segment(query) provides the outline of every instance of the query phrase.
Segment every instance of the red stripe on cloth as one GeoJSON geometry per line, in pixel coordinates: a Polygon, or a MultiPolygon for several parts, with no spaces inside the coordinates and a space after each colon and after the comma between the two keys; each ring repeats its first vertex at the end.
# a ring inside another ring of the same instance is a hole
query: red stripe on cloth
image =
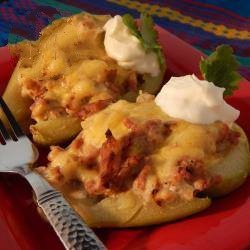
{"type": "Polygon", "coordinates": [[[102,8],[102,6],[99,7],[101,8],[97,8],[97,7],[87,3],[86,2],[74,1],[74,3],[72,3],[72,0],[63,0],[59,1],[62,2],[66,4],[71,5],[75,7],[79,8],[87,12],[94,14],[115,14],[115,12],[110,9],[108,10],[102,8]]]}
{"type": "Polygon", "coordinates": [[[30,0],[18,0],[20,1],[15,1],[15,8],[26,9],[31,10],[35,8],[37,6],[30,0]]]}
{"type": "Polygon", "coordinates": [[[2,18],[1,19],[10,23],[18,21],[18,19],[16,15],[11,7],[5,8],[7,7],[0,7],[0,10],[2,18]]]}

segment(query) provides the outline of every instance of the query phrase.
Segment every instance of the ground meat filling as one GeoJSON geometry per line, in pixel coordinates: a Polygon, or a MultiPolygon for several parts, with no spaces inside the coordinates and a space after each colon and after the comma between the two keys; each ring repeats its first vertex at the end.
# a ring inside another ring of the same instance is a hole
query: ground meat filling
{"type": "Polygon", "coordinates": [[[103,99],[92,102],[90,102],[91,96],[86,97],[79,101],[78,99],[73,96],[64,106],[59,100],[49,99],[44,96],[48,91],[45,86],[40,83],[30,80],[26,91],[30,97],[34,100],[34,102],[31,109],[32,113],[32,117],[36,120],[42,119],[46,120],[49,119],[47,113],[49,112],[53,113],[55,106],[50,104],[54,102],[58,105],[55,105],[59,107],[65,112],[60,116],[64,115],[77,116],[83,120],[97,112],[105,108],[110,104],[115,101],[123,94],[130,91],[135,91],[137,87],[137,82],[135,77],[129,76],[127,80],[123,82],[120,86],[113,81],[104,81],[103,85],[105,85],[107,89],[106,91],[107,95],[106,99],[103,99]],[[41,114],[37,114],[36,110],[39,110],[41,114]],[[39,107],[42,106],[42,108],[39,107]]]}
{"type": "Polygon", "coordinates": [[[86,119],[88,116],[92,115],[97,112],[103,109],[109,105],[111,102],[112,104],[112,99],[107,99],[105,100],[100,100],[93,103],[91,103],[85,104],[77,114],[78,117],[82,119],[86,119]]]}
{"type": "MultiPolygon", "coordinates": [[[[175,160],[172,173],[161,179],[154,174],[154,167],[151,156],[154,153],[165,144],[176,124],[172,121],[166,122],[155,119],[140,123],[130,118],[125,118],[122,123],[129,129],[129,133],[120,138],[116,138],[109,128],[105,133],[106,139],[101,146],[97,148],[85,142],[81,133],[71,144],[73,162],[77,162],[77,166],[81,166],[87,174],[74,175],[64,180],[64,173],[60,171],[60,166],[55,165],[50,171],[54,182],[62,182],[67,183],[72,180],[78,180],[82,183],[81,186],[89,197],[96,197],[103,198],[117,193],[126,191],[134,187],[137,192],[143,194],[145,199],[153,199],[160,207],[167,202],[172,202],[179,198],[186,200],[191,200],[195,197],[202,198],[207,196],[207,192],[212,186],[217,185],[221,182],[221,177],[211,175],[207,168],[205,158],[192,157],[187,154],[175,160]]],[[[215,135],[216,148],[214,152],[223,154],[239,142],[239,133],[232,131],[227,125],[221,124],[215,135]]],[[[48,159],[52,162],[58,153],[65,151],[59,147],[53,147],[48,159]]]]}
{"type": "Polygon", "coordinates": [[[28,79],[24,81],[23,84],[24,87],[27,95],[28,95],[34,100],[39,97],[43,95],[46,91],[45,85],[44,87],[41,82],[30,79],[28,79]]]}
{"type": "Polygon", "coordinates": [[[204,163],[202,160],[198,159],[192,159],[185,157],[182,160],[178,161],[177,166],[177,172],[175,176],[175,181],[178,182],[184,181],[193,186],[194,188],[193,196],[195,197],[199,197],[206,196],[206,190],[212,186],[212,185],[217,184],[219,183],[221,179],[220,176],[213,176],[209,175],[205,168],[204,163]]]}
{"type": "Polygon", "coordinates": [[[157,148],[158,148],[170,133],[170,125],[159,120],[153,120],[149,121],[144,124],[136,124],[131,120],[125,119],[124,124],[132,130],[128,135],[118,140],[114,138],[111,131],[107,129],[106,136],[106,140],[103,144],[100,150],[98,166],[99,164],[99,171],[100,177],[98,185],[92,182],[85,185],[86,191],[91,195],[106,195],[117,192],[124,191],[130,188],[139,174],[150,167],[150,161],[148,155],[152,153],[157,148]]]}

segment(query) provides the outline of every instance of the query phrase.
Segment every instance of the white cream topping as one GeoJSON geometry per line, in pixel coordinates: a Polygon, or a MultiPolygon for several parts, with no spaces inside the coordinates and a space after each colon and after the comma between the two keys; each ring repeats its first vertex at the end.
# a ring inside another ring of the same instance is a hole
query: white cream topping
{"type": "Polygon", "coordinates": [[[225,89],[216,86],[212,83],[205,80],[200,80],[194,75],[187,75],[180,77],[172,77],[163,87],[160,92],[155,99],[156,104],[166,113],[170,116],[184,120],[192,123],[203,124],[210,124],[216,121],[220,121],[230,123],[235,121],[239,116],[240,112],[225,102],[223,98],[223,93],[225,89]]]}
{"type": "Polygon", "coordinates": [[[121,16],[117,15],[116,16],[108,20],[104,26],[105,33],[104,44],[106,52],[108,56],[117,61],[120,66],[128,69],[132,69],[142,74],[147,73],[153,76],[157,76],[160,72],[160,67],[157,58],[156,54],[152,52],[146,53],[146,52],[138,38],[136,36],[132,35],[128,27],[124,24],[121,16]]]}

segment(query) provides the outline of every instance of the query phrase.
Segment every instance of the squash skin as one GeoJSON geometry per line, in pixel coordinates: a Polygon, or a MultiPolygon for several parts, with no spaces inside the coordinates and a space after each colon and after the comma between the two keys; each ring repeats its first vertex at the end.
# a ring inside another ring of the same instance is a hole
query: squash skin
{"type": "Polygon", "coordinates": [[[211,203],[211,199],[207,198],[196,198],[190,201],[177,200],[175,203],[170,204],[166,204],[160,207],[153,200],[146,203],[142,203],[142,198],[131,191],[128,192],[122,193],[114,197],[109,197],[105,199],[93,206],[89,206],[82,201],[69,199],[69,201],[74,208],[90,227],[97,228],[122,227],[135,227],[160,224],[173,221],[192,215],[208,208],[211,203]]]}
{"type": "Polygon", "coordinates": [[[33,136],[33,140],[37,143],[43,146],[49,146],[55,144],[60,144],[73,138],[79,133],[81,129],[80,121],[78,118],[67,116],[69,117],[60,117],[52,120],[42,121],[30,126],[30,129],[33,136]]]}
{"type": "MultiPolygon", "coordinates": [[[[22,129],[27,132],[29,130],[29,126],[31,118],[30,119],[31,114],[30,107],[32,100],[28,97],[23,97],[21,94],[21,87],[19,83],[18,82],[18,73],[20,65],[20,62],[18,62],[11,77],[3,95],[3,98],[6,103],[22,129]]],[[[7,120],[2,111],[0,109],[0,118],[3,122],[6,127],[9,128],[9,125],[7,120]]]]}
{"type": "Polygon", "coordinates": [[[216,164],[209,167],[208,170],[211,175],[217,175],[221,176],[221,180],[218,184],[211,187],[208,191],[208,195],[211,197],[218,197],[223,196],[231,192],[236,189],[244,183],[250,173],[250,157],[249,146],[247,137],[242,129],[236,124],[233,125],[233,130],[237,131],[241,134],[238,145],[231,150],[223,159],[216,164]]]}

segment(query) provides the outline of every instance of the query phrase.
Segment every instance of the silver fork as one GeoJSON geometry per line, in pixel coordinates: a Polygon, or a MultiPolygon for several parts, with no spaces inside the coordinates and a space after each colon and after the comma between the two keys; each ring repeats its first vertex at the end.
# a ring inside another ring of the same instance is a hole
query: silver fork
{"type": "Polygon", "coordinates": [[[66,249],[75,250],[80,250],[84,249],[93,250],[106,249],[102,242],[98,238],[95,234],[81,219],[78,214],[74,211],[63,197],[60,192],[56,191],[45,179],[30,169],[30,166],[38,159],[38,151],[29,139],[23,132],[16,121],[3,99],[0,96],[0,106],[7,118],[14,136],[10,135],[0,119],[0,135],[1,139],[0,148],[0,173],[17,173],[26,179],[30,184],[36,196],[38,206],[42,209],[47,218],[62,242],[66,249]]]}

